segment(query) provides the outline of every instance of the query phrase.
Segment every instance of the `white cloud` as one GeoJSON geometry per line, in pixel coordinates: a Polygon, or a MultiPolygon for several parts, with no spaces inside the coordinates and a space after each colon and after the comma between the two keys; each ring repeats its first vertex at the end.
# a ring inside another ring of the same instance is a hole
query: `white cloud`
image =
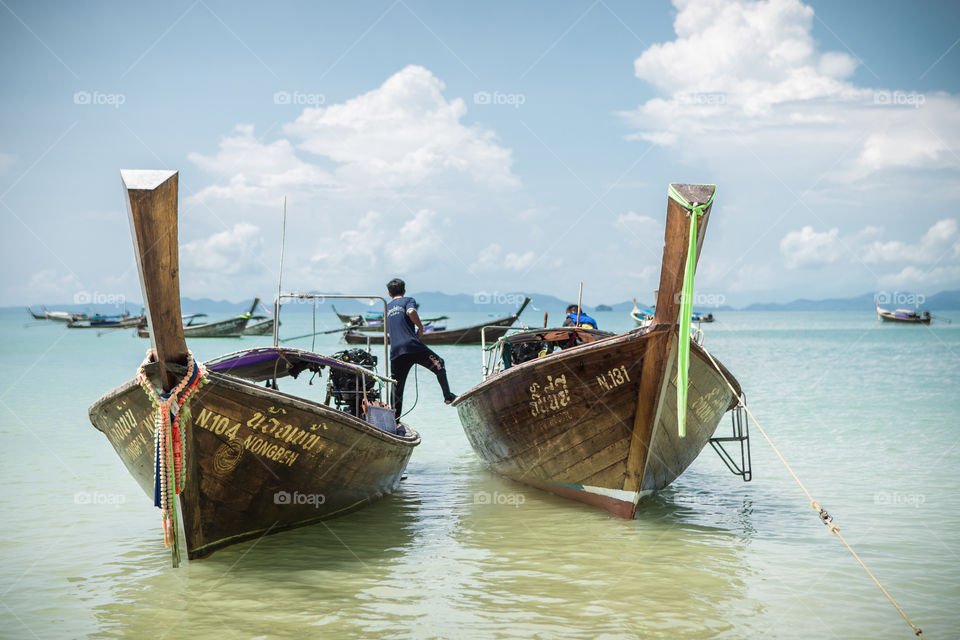
{"type": "Polygon", "coordinates": [[[428,264],[438,264],[446,261],[440,259],[440,253],[444,250],[440,239],[441,233],[438,227],[441,222],[434,211],[423,209],[414,214],[402,224],[397,232],[384,233],[383,249],[388,259],[387,267],[393,271],[407,272],[428,264]]]}
{"type": "Polygon", "coordinates": [[[75,274],[62,274],[53,269],[44,269],[33,274],[30,278],[27,289],[36,300],[50,300],[59,303],[74,303],[74,295],[86,290],[75,274]]]}
{"type": "Polygon", "coordinates": [[[956,219],[944,219],[935,223],[916,241],[883,239],[884,229],[870,225],[856,233],[843,234],[836,228],[818,232],[811,226],[787,233],[780,242],[780,250],[787,269],[818,268],[835,263],[847,270],[851,267],[866,268],[879,288],[934,291],[943,288],[956,288],[960,280],[960,225],[956,219]]]}
{"type": "Polygon", "coordinates": [[[956,289],[960,280],[960,265],[937,266],[927,271],[914,266],[906,266],[897,273],[884,275],[878,281],[879,288],[903,291],[925,291],[931,293],[946,289],[956,289]]]}
{"type": "Polygon", "coordinates": [[[230,229],[215,234],[205,239],[200,239],[182,244],[180,250],[181,259],[185,269],[190,272],[233,276],[252,270],[260,271],[263,267],[256,258],[262,246],[260,227],[244,222],[239,222],[230,229]]]}
{"type": "Polygon", "coordinates": [[[195,152],[188,155],[189,159],[201,169],[226,182],[208,186],[193,196],[196,201],[207,201],[219,199],[266,204],[274,204],[286,193],[296,188],[316,188],[333,186],[335,180],[328,172],[298,159],[289,140],[281,139],[271,143],[263,143],[256,138],[253,125],[236,125],[233,135],[222,138],[217,154],[209,157],[195,152]]]}
{"type": "Polygon", "coordinates": [[[664,231],[662,222],[652,217],[639,214],[633,211],[629,211],[618,216],[613,226],[617,233],[636,246],[640,246],[652,251],[662,249],[664,238],[664,231]]]}
{"type": "Polygon", "coordinates": [[[193,196],[195,201],[273,204],[286,194],[323,191],[325,195],[364,198],[372,192],[411,187],[426,195],[445,188],[513,188],[520,183],[511,171],[512,151],[499,144],[493,131],[462,123],[467,110],[462,98],[446,99],[443,94],[445,84],[422,66],[408,66],[387,79],[380,87],[339,104],[305,109],[296,120],[281,127],[287,137],[264,143],[256,138],[253,125],[238,125],[232,134],[223,138],[215,155],[189,154],[190,160],[217,180],[193,196]]]}
{"type": "Polygon", "coordinates": [[[839,236],[839,229],[833,228],[825,232],[817,232],[810,226],[805,226],[800,230],[787,233],[780,243],[780,251],[784,258],[785,265],[790,268],[816,267],[835,262],[840,257],[841,247],[839,236]]]}
{"type": "Polygon", "coordinates": [[[359,219],[355,228],[340,231],[335,242],[325,242],[316,249],[308,267],[301,271],[300,278],[313,283],[308,286],[325,290],[348,290],[352,287],[368,286],[369,273],[408,274],[450,264],[450,253],[441,240],[439,229],[447,223],[434,211],[422,208],[405,219],[392,219],[376,211],[369,211],[359,219]]]}
{"type": "Polygon", "coordinates": [[[790,175],[798,164],[817,176],[827,169],[833,179],[849,183],[881,170],[911,168],[960,168],[960,159],[951,149],[960,148],[960,98],[943,92],[920,95],[912,92],[855,86],[849,79],[858,64],[849,54],[833,51],[820,52],[812,35],[813,9],[798,0],[673,0],[678,12],[674,25],[676,40],[651,46],[635,61],[635,75],[658,89],[662,94],[624,115],[637,130],[633,137],[664,146],[679,146],[688,154],[729,159],[735,148],[743,147],[751,159],[762,158],[767,168],[779,175],[790,175]]]}
{"type": "Polygon", "coordinates": [[[461,98],[447,100],[443,94],[445,84],[424,67],[411,65],[390,77],[378,88],[337,105],[305,109],[295,122],[284,126],[284,131],[300,140],[297,147],[339,163],[336,176],[346,184],[392,187],[415,185],[452,174],[466,176],[477,183],[497,187],[513,187],[519,183],[509,170],[512,162],[510,150],[499,145],[493,132],[461,123],[468,109],[461,98]]]}
{"type": "Polygon", "coordinates": [[[476,260],[471,267],[478,271],[490,272],[495,271],[512,271],[521,272],[529,268],[536,260],[537,256],[534,251],[528,251],[523,253],[509,252],[505,254],[501,246],[497,243],[492,243],[479,252],[476,260]]]}
{"type": "Polygon", "coordinates": [[[960,235],[956,219],[944,219],[937,222],[915,243],[894,240],[885,242],[875,241],[867,246],[864,255],[864,261],[868,263],[910,262],[916,264],[927,264],[960,257],[960,235]]]}

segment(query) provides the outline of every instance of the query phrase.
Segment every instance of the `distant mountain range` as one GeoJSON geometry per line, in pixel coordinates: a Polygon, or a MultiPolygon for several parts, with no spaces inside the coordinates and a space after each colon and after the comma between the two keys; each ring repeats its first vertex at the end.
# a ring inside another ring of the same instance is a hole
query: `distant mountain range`
{"type": "Polygon", "coordinates": [[[873,308],[875,299],[877,299],[881,307],[889,309],[904,308],[914,308],[914,302],[922,309],[933,311],[956,310],[960,309],[960,289],[950,291],[943,291],[928,297],[915,296],[898,292],[874,293],[866,293],[856,297],[818,300],[798,299],[788,303],[754,303],[744,308],[745,311],[855,311],[873,308]]]}
{"type": "MultiPolygon", "coordinates": [[[[411,294],[421,306],[422,312],[428,314],[443,312],[487,312],[498,315],[512,312],[521,304],[525,296],[532,298],[525,315],[531,312],[562,314],[568,305],[575,304],[577,300],[563,299],[548,294],[513,292],[509,293],[485,292],[474,294],[447,294],[439,292],[420,292],[411,294]]],[[[799,299],[786,303],[754,303],[739,310],[748,311],[862,311],[872,309],[877,294],[870,292],[855,297],[818,300],[799,299]]],[[[213,316],[230,316],[248,311],[252,298],[238,302],[219,300],[182,298],[181,305],[183,313],[206,313],[213,316]]],[[[960,310],[960,289],[937,293],[926,298],[918,297],[919,307],[931,311],[960,310]]],[[[334,305],[341,313],[361,313],[368,310],[379,310],[380,304],[369,305],[359,301],[330,299],[317,301],[318,311],[332,313],[334,305]]],[[[88,313],[117,313],[115,305],[75,304],[50,304],[46,307],[51,310],[81,311],[88,313]]],[[[887,308],[913,308],[915,298],[905,294],[880,294],[880,306],[887,308]]],[[[313,305],[305,301],[299,304],[284,304],[284,313],[312,311],[313,305]]],[[[632,300],[608,305],[612,310],[599,313],[627,312],[633,308],[632,300]]],[[[728,306],[698,308],[694,310],[717,312],[738,310],[728,306]]],[[[131,314],[139,312],[141,304],[131,302],[126,305],[131,314]]],[[[638,301],[641,308],[650,308],[651,305],[638,301]]],[[[595,307],[584,305],[585,311],[594,311],[595,307]]],[[[21,309],[21,307],[6,307],[5,310],[21,309]]],[[[272,303],[264,302],[266,306],[272,310],[272,303]]],[[[33,306],[34,311],[40,312],[40,306],[33,306]]],[[[264,313],[261,307],[257,314],[264,313]]]]}

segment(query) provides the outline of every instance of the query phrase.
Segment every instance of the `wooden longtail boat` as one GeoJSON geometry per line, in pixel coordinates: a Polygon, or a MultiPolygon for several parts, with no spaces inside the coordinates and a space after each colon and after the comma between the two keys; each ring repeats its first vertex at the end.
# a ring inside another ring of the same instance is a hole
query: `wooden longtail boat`
{"type": "Polygon", "coordinates": [[[45,320],[49,318],[44,314],[40,314],[33,312],[29,306],[26,308],[30,316],[35,320],[45,320]]]}
{"type": "MultiPolygon", "coordinates": [[[[681,286],[684,282],[692,217],[687,205],[702,212],[692,257],[695,266],[709,217],[715,187],[706,185],[671,185],[658,302],[651,326],[615,336],[581,329],[539,329],[503,338],[494,348],[502,354],[508,344],[512,350],[534,338],[540,342],[525,357],[502,363],[494,354],[485,363],[485,380],[453,401],[469,441],[479,456],[493,470],[512,479],[572,499],[597,506],[619,517],[633,518],[640,499],[668,485],[689,466],[710,441],[724,413],[739,406],[741,392],[737,380],[721,365],[714,366],[703,347],[689,339],[689,377],[684,420],[678,417],[678,363],[686,361],[680,346],[681,286]]],[[[715,441],[738,440],[743,448],[747,437],[737,433],[737,416],[734,419],[734,437],[715,441]]],[[[734,472],[749,480],[746,464],[734,472]]],[[[683,311],[684,321],[689,328],[689,310],[683,311]]]]}
{"type": "MultiPolygon", "coordinates": [[[[431,345],[470,345],[481,344],[486,326],[485,336],[492,340],[505,335],[516,321],[529,303],[531,299],[527,296],[519,309],[512,315],[485,323],[458,329],[439,329],[431,331],[425,325],[425,332],[419,337],[424,344],[431,345]]],[[[345,341],[349,344],[383,344],[384,336],[380,334],[373,334],[361,333],[349,328],[344,335],[345,341]]]]}
{"type": "Polygon", "coordinates": [[[146,319],[144,315],[136,316],[128,316],[108,317],[102,317],[93,316],[86,320],[72,321],[67,323],[68,328],[93,329],[115,329],[136,328],[146,326],[146,319]]]}
{"type": "Polygon", "coordinates": [[[637,326],[641,327],[645,327],[653,320],[654,312],[650,310],[641,310],[638,306],[635,297],[633,300],[633,308],[630,313],[631,317],[637,326]]]}
{"type": "MultiPolygon", "coordinates": [[[[633,301],[633,308],[630,313],[631,317],[639,327],[645,327],[653,321],[655,311],[647,309],[641,310],[638,306],[635,298],[633,301]]],[[[691,321],[693,324],[708,323],[713,323],[715,319],[712,313],[702,314],[694,311],[691,315],[691,321]]]]}
{"type": "Polygon", "coordinates": [[[89,319],[87,315],[82,313],[78,313],[61,311],[45,311],[44,312],[46,319],[58,322],[63,322],[65,323],[82,321],[89,319]]]}
{"type": "MultiPolygon", "coordinates": [[[[260,302],[260,298],[255,298],[250,311],[232,318],[216,322],[200,323],[194,322],[199,318],[205,317],[207,314],[191,314],[185,317],[187,321],[183,326],[184,337],[201,338],[223,338],[238,337],[243,335],[255,309],[260,302]]],[[[138,331],[138,336],[142,338],[149,338],[149,329],[145,327],[138,331]]]]}
{"type": "MultiPolygon", "coordinates": [[[[354,331],[382,331],[383,326],[382,319],[382,315],[377,316],[376,320],[367,319],[363,316],[342,314],[336,311],[335,307],[332,307],[334,312],[342,322],[350,327],[354,331]]],[[[420,319],[425,326],[448,319],[448,315],[420,319]]]]}
{"type": "Polygon", "coordinates": [[[273,333],[274,325],[273,319],[269,318],[266,319],[260,318],[257,322],[249,323],[243,331],[243,335],[268,335],[273,333]]]}
{"type": "Polygon", "coordinates": [[[929,311],[922,311],[906,309],[897,309],[893,311],[882,309],[875,302],[876,311],[879,319],[884,322],[922,324],[930,324],[932,319],[929,311]]]}
{"type": "Polygon", "coordinates": [[[397,485],[420,435],[394,420],[392,410],[350,412],[277,390],[277,380],[306,371],[320,372],[324,368],[348,373],[347,378],[389,384],[389,378],[355,365],[305,351],[277,347],[254,349],[224,356],[204,366],[194,363],[186,347],[180,311],[177,230],[177,173],[172,171],[123,171],[122,175],[151,338],[153,362],[142,365],[143,379],[132,380],[107,393],[88,409],[92,424],[105,435],[143,491],[165,507],[164,523],[172,525],[174,565],[179,563],[177,524],[181,513],[188,558],[200,558],[224,546],[337,516],[391,492],[397,485]],[[167,409],[152,404],[163,399],[145,394],[152,386],[156,392],[173,390],[172,400],[181,406],[174,420],[166,419],[167,409]],[[171,491],[174,486],[183,487],[178,496],[171,491]]]}

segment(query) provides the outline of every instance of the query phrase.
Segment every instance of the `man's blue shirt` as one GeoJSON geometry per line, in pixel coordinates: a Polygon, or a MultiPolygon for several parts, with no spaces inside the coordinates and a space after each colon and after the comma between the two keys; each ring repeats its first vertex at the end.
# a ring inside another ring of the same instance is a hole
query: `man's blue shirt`
{"type": "Polygon", "coordinates": [[[421,352],[429,350],[416,335],[416,327],[407,312],[411,309],[416,309],[417,305],[414,299],[409,297],[401,297],[390,301],[387,305],[387,316],[386,320],[390,344],[390,355],[391,361],[401,355],[421,352]]]}

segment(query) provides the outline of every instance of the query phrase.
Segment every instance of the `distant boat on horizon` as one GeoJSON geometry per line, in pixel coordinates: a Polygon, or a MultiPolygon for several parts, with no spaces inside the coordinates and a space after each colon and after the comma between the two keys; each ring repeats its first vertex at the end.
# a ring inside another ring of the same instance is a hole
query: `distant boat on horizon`
{"type": "MultiPolygon", "coordinates": [[[[630,314],[635,323],[639,327],[645,327],[651,323],[655,314],[655,309],[640,309],[635,298],[633,300],[634,306],[630,314]]],[[[698,312],[692,312],[691,317],[691,322],[696,324],[703,323],[713,323],[715,319],[712,313],[703,314],[698,312]]]]}
{"type": "Polygon", "coordinates": [[[908,309],[897,309],[893,311],[882,309],[876,301],[875,303],[876,311],[879,319],[884,322],[900,323],[919,324],[930,324],[932,319],[930,312],[928,310],[922,311],[916,309],[912,310],[908,309]]]}
{"type": "MultiPolygon", "coordinates": [[[[208,314],[200,313],[183,315],[183,332],[185,337],[221,338],[236,337],[243,335],[260,301],[257,296],[248,312],[228,319],[214,322],[194,323],[197,318],[205,318],[208,314]]],[[[150,338],[150,332],[148,327],[144,326],[138,330],[138,336],[142,338],[150,338]]]]}

